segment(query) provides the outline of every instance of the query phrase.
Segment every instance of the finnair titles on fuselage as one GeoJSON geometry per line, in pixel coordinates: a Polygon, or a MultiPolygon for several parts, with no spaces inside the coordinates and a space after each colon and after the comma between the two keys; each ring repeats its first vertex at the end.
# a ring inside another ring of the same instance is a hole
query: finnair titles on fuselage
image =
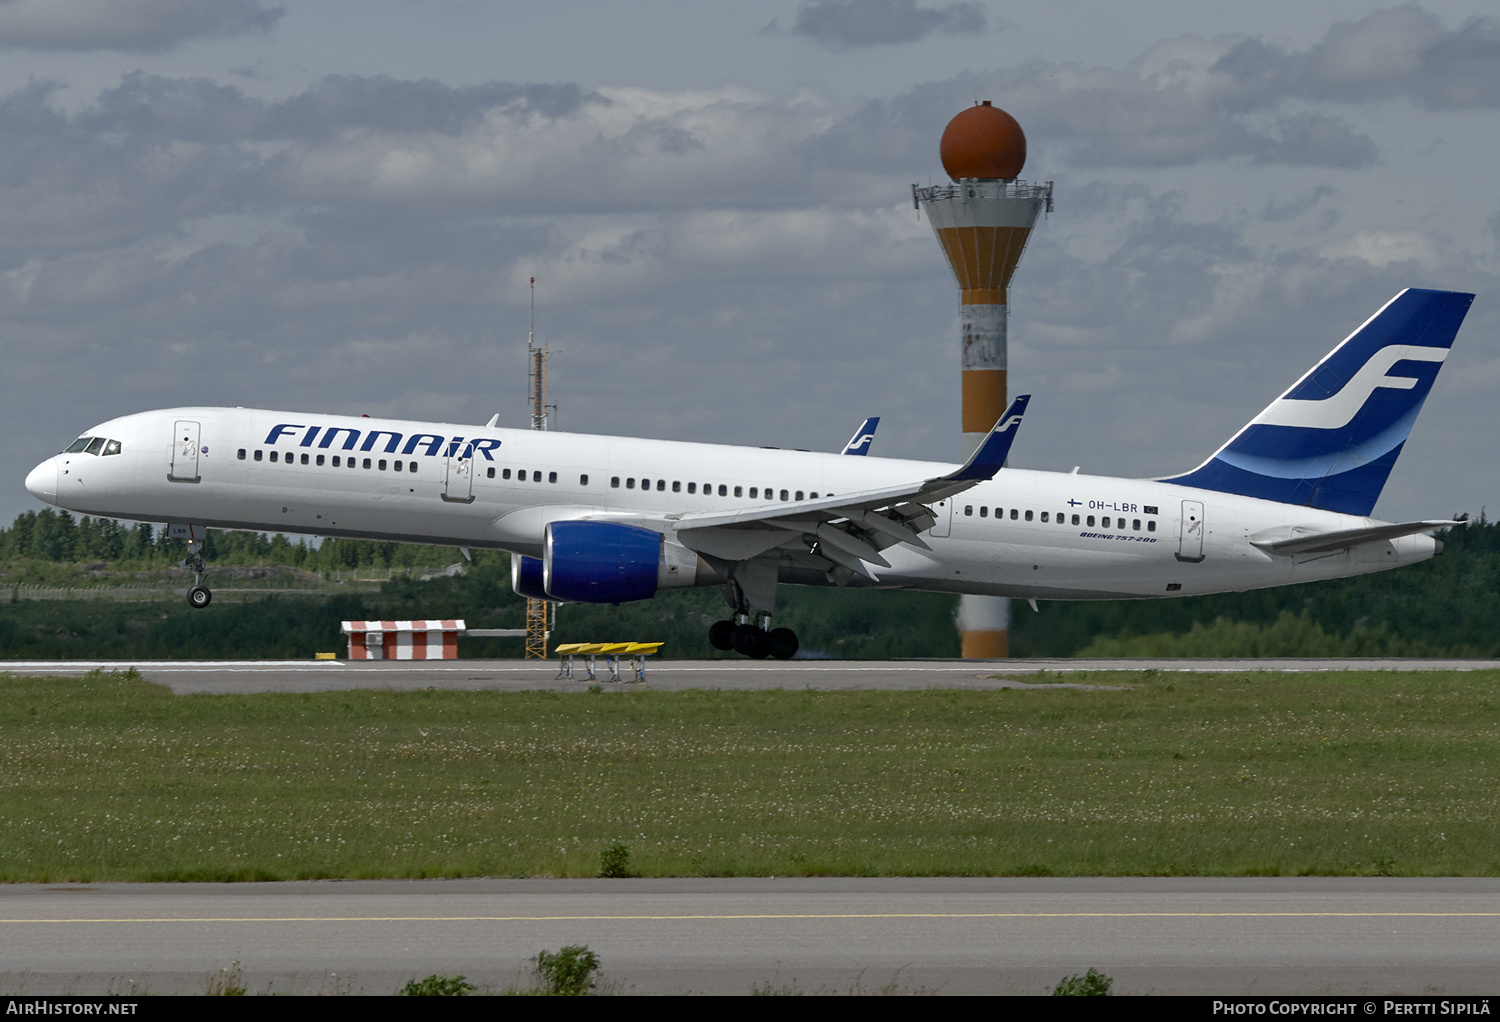
{"type": "MultiPolygon", "coordinates": [[[[721,585],[733,615],[710,629],[714,644],[756,656],[792,656],[796,636],[771,624],[777,583],[898,588],[1042,599],[1148,598],[1248,589],[1363,573],[1428,559],[1441,547],[1427,532],[1453,523],[1443,520],[1387,524],[1368,517],[1474,296],[1412,289],[1396,297],[1194,471],[1161,480],[1135,480],[1004,468],[1028,401],[1019,397],[967,464],[962,466],[864,457],[875,422],[869,420],[839,454],[227,408],[184,408],[142,413],[104,422],[31,472],[25,484],[39,499],[81,514],[166,524],[190,541],[190,563],[201,572],[202,529],[227,528],[495,548],[513,553],[513,584],[523,596],[609,604],[652,597],[663,588],[721,585]]],[[[198,607],[210,600],[201,578],[188,597],[198,607]]]]}

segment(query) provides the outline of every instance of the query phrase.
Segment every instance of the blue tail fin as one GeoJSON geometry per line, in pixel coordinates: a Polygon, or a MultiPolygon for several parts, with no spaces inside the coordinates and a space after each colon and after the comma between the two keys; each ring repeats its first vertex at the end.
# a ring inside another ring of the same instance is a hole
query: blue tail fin
{"type": "Polygon", "coordinates": [[[864,456],[868,454],[880,417],[868,417],[855,432],[841,453],[845,455],[864,456]]]}
{"type": "Polygon", "coordinates": [[[1195,487],[1357,515],[1370,515],[1475,295],[1464,293],[1410,289],[1401,292],[1201,465],[1189,473],[1162,480],[1195,487]]]}

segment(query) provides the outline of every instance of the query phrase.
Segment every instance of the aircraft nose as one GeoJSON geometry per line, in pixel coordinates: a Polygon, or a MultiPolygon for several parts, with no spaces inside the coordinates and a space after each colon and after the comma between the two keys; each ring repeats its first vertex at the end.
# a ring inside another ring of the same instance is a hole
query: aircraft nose
{"type": "Polygon", "coordinates": [[[47,503],[54,503],[57,493],[57,477],[58,471],[55,459],[49,459],[33,469],[26,478],[25,486],[32,495],[47,503]]]}

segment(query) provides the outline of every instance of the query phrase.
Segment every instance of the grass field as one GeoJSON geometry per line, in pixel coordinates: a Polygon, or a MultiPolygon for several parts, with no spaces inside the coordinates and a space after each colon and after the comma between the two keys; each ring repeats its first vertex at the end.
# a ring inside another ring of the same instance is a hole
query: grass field
{"type": "Polygon", "coordinates": [[[1190,675],[1068,675],[1068,680],[1130,686],[1124,691],[1033,690],[890,692],[338,692],[306,695],[178,696],[127,674],[41,680],[0,676],[0,881],[206,880],[377,877],[596,875],[605,848],[623,842],[639,875],[1500,874],[1500,730],[1497,726],[1497,672],[1190,675]]]}

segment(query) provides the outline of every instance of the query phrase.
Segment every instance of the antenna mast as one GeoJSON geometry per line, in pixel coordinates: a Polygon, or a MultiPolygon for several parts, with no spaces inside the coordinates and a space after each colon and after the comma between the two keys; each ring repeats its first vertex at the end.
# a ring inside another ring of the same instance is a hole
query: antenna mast
{"type": "Polygon", "coordinates": [[[535,277],[530,279],[530,324],[528,334],[528,367],[531,428],[535,430],[546,430],[548,426],[548,413],[550,407],[547,403],[547,365],[550,351],[544,346],[539,348],[535,342],[534,330],[535,310],[535,277]]]}
{"type": "MultiPolygon", "coordinates": [[[[548,406],[546,401],[548,348],[536,346],[534,333],[535,311],[535,277],[530,277],[530,321],[528,333],[528,360],[529,398],[532,430],[546,431],[548,424],[548,406]]],[[[548,659],[547,648],[551,627],[555,622],[555,609],[545,600],[527,598],[525,659],[548,659]]]]}

